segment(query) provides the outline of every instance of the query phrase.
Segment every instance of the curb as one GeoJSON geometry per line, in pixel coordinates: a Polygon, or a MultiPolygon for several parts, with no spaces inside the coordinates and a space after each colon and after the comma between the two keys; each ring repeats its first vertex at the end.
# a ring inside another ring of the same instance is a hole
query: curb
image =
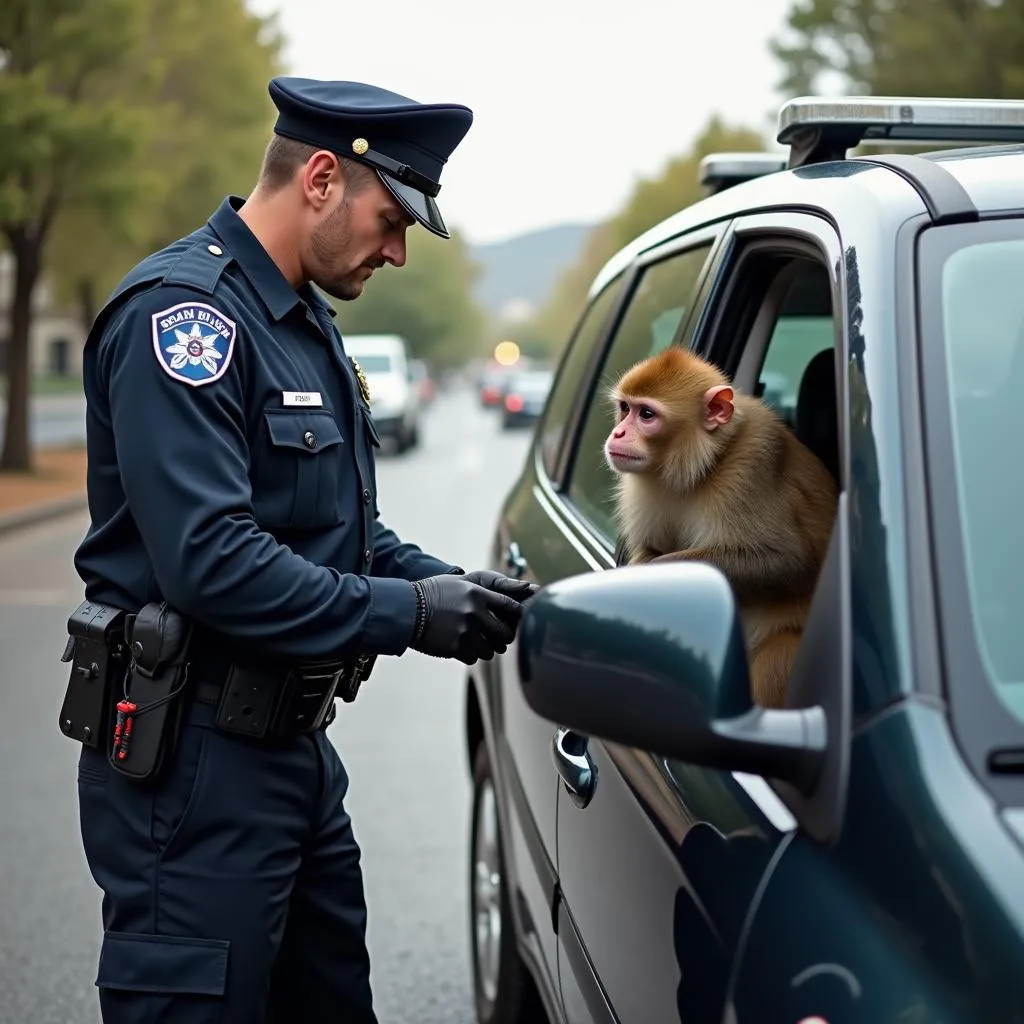
{"type": "Polygon", "coordinates": [[[53,519],[79,511],[87,507],[87,497],[84,492],[73,496],[40,503],[0,515],[0,536],[53,519]]]}

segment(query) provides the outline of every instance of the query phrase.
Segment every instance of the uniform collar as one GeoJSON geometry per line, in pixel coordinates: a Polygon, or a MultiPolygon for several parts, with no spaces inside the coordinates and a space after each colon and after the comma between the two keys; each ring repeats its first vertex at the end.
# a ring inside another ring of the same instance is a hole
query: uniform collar
{"type": "Polygon", "coordinates": [[[266,306],[268,311],[275,320],[280,320],[302,301],[315,311],[322,310],[334,318],[335,310],[321,298],[310,284],[304,284],[298,289],[293,288],[258,240],[237,212],[245,201],[242,197],[231,195],[224,199],[219,207],[209,219],[208,224],[221,240],[266,306]]]}

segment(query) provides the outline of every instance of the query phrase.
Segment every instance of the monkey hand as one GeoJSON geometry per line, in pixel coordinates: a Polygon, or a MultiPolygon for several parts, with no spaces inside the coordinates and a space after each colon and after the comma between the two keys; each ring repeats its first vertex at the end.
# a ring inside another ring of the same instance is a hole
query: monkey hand
{"type": "Polygon", "coordinates": [[[463,578],[484,588],[506,596],[521,602],[527,600],[537,592],[538,586],[527,581],[518,580],[495,571],[484,569],[466,573],[463,578]]]}
{"type": "Polygon", "coordinates": [[[416,592],[417,612],[414,634],[409,647],[435,657],[456,658],[469,666],[479,659],[489,660],[497,653],[504,653],[514,638],[523,611],[520,603],[501,593],[478,585],[463,575],[446,574],[415,581],[411,584],[416,592]]]}

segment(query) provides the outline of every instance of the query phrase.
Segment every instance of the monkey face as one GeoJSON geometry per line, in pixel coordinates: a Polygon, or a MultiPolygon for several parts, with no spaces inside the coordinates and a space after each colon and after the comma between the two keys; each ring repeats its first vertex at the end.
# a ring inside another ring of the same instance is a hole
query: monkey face
{"type": "Polygon", "coordinates": [[[617,403],[617,421],[605,444],[605,456],[611,470],[621,473],[644,473],[652,467],[656,439],[665,427],[664,411],[658,404],[648,400],[633,400],[621,396],[617,403]]]}

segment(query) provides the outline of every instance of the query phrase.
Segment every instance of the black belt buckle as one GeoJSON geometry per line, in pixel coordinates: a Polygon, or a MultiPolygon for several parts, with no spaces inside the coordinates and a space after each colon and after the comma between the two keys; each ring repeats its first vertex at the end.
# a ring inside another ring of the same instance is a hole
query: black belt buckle
{"type": "Polygon", "coordinates": [[[279,736],[299,735],[314,732],[322,727],[329,712],[333,708],[335,695],[344,669],[336,664],[322,667],[306,667],[290,670],[287,674],[280,704],[274,719],[272,733],[279,736]]]}

